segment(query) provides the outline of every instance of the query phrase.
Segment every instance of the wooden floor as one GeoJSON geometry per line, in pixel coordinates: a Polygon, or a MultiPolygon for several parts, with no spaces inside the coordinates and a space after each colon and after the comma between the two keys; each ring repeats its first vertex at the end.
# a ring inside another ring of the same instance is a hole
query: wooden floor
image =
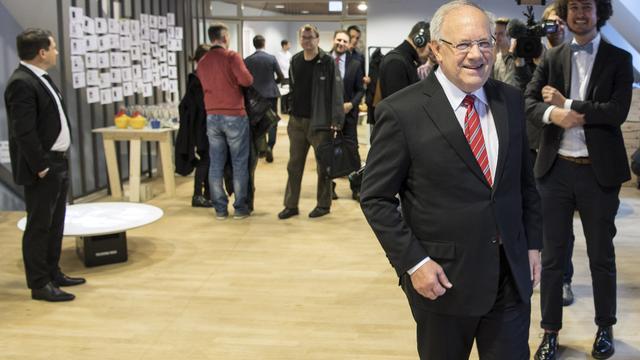
{"type": "MultiPolygon", "coordinates": [[[[276,214],[281,210],[285,185],[288,144],[285,128],[280,126],[274,164],[268,164],[261,160],[257,172],[256,212],[249,219],[216,221],[211,210],[190,207],[193,178],[177,178],[177,197],[169,198],[161,193],[161,183],[153,183],[157,196],[147,203],[163,208],[165,216],[156,223],[128,232],[130,260],[124,263],[86,269],[75,256],[73,239],[65,239],[61,263],[64,272],[87,277],[87,285],[67,289],[78,295],[74,302],[55,304],[31,300],[26,288],[21,257],[21,233],[14,225],[23,214],[18,212],[0,212],[0,359],[330,359],[395,360],[416,359],[414,325],[404,295],[396,285],[397,279],[356,203],[351,200],[347,182],[339,179],[337,189],[340,199],[334,202],[329,216],[311,220],[306,215],[315,205],[315,168],[311,154],[307,164],[300,207],[301,215],[285,221],[278,220],[276,214]]],[[[615,327],[617,359],[640,359],[640,191],[624,188],[616,240],[618,267],[618,306],[619,324],[615,327]]],[[[565,311],[565,328],[559,337],[563,348],[561,359],[586,359],[593,340],[593,306],[583,235],[577,220],[574,285],[577,301],[565,311]]],[[[540,340],[538,291],[534,295],[530,343],[533,351],[540,340]]]]}

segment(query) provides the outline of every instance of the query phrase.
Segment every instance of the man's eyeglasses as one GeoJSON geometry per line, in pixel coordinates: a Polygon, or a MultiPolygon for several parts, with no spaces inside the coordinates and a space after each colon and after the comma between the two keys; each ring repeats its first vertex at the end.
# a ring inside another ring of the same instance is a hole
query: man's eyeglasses
{"type": "Polygon", "coordinates": [[[318,37],[312,36],[301,36],[301,39],[305,41],[310,41],[315,39],[318,37]]]}
{"type": "Polygon", "coordinates": [[[477,45],[480,51],[485,52],[491,51],[495,44],[495,39],[492,35],[490,39],[484,39],[469,41],[463,41],[455,44],[443,39],[438,40],[450,46],[460,53],[467,53],[471,50],[474,45],[477,45]]]}

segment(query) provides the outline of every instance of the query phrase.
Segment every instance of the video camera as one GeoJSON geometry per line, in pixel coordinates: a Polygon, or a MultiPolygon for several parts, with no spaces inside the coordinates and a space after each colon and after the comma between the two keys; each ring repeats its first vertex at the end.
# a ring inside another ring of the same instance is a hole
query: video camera
{"type": "Polygon", "coordinates": [[[516,39],[517,43],[515,52],[515,56],[527,59],[531,59],[539,57],[542,53],[542,44],[540,39],[548,34],[556,33],[558,29],[558,24],[554,21],[550,20],[542,21],[536,24],[533,11],[533,6],[527,6],[527,12],[522,12],[527,18],[527,25],[516,19],[510,19],[507,28],[507,32],[510,37],[516,39]]]}

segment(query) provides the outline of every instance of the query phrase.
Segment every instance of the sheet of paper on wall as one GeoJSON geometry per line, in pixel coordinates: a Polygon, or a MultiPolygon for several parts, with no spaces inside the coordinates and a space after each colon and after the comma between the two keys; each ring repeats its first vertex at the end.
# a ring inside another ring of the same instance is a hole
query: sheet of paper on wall
{"type": "Polygon", "coordinates": [[[111,52],[110,55],[110,61],[111,67],[121,67],[121,57],[120,52],[111,52]]]}
{"type": "Polygon", "coordinates": [[[134,82],[134,92],[141,94],[144,92],[144,85],[145,83],[141,80],[134,82]]]}
{"type": "Polygon", "coordinates": [[[141,40],[145,41],[150,39],[150,28],[147,26],[142,26],[140,32],[140,36],[141,40]]]}
{"type": "Polygon", "coordinates": [[[86,82],[85,73],[83,72],[72,73],[72,78],[73,88],[76,89],[83,88],[86,86],[86,82]]]}
{"type": "Polygon", "coordinates": [[[131,56],[129,52],[121,52],[121,58],[120,62],[122,67],[130,67],[132,63],[131,58],[131,56]]]}
{"type": "Polygon", "coordinates": [[[94,51],[99,51],[99,41],[97,36],[95,35],[86,35],[85,38],[86,46],[86,50],[87,52],[94,51]]]}
{"type": "Polygon", "coordinates": [[[145,83],[149,83],[152,82],[153,78],[153,73],[151,69],[144,69],[143,72],[143,80],[145,83]]]}
{"type": "Polygon", "coordinates": [[[151,63],[152,63],[152,66],[151,66],[153,73],[158,74],[159,74],[160,70],[160,64],[158,60],[157,59],[153,59],[151,63]]]}
{"type": "Polygon", "coordinates": [[[129,51],[131,48],[131,37],[129,36],[121,36],[120,39],[120,50],[127,51],[129,51]]]}
{"type": "Polygon", "coordinates": [[[100,73],[100,87],[101,89],[110,88],[111,86],[111,74],[109,70],[108,72],[104,72],[100,73]]]}
{"type": "Polygon", "coordinates": [[[81,39],[71,39],[70,45],[71,49],[71,55],[84,55],[86,52],[86,42],[84,38],[79,38],[81,39]]]}
{"type": "Polygon", "coordinates": [[[141,13],[139,19],[140,19],[140,23],[141,27],[145,27],[148,26],[149,22],[149,15],[144,13],[141,13]]]}
{"type": "Polygon", "coordinates": [[[145,41],[141,41],[141,50],[142,54],[149,54],[151,51],[151,43],[147,40],[143,40],[145,41]]]}
{"type": "Polygon", "coordinates": [[[175,28],[172,26],[168,26],[167,29],[167,38],[170,39],[174,39],[175,37],[175,28]]]}
{"type": "Polygon", "coordinates": [[[158,29],[165,30],[167,26],[167,20],[166,16],[159,16],[158,19],[158,29]]]}
{"type": "Polygon", "coordinates": [[[170,80],[167,78],[162,78],[161,83],[161,90],[164,91],[169,91],[170,89],[170,80]]]}
{"type": "Polygon", "coordinates": [[[120,32],[120,27],[119,23],[117,19],[109,18],[108,21],[108,32],[112,34],[119,34],[120,32]]]}
{"type": "Polygon", "coordinates": [[[161,46],[166,46],[167,42],[167,33],[165,32],[160,32],[158,36],[159,36],[158,40],[158,44],[161,46]]]}
{"type": "Polygon", "coordinates": [[[119,50],[120,48],[120,36],[116,34],[111,34],[109,35],[110,49],[113,50],[119,50]]]}
{"type": "Polygon", "coordinates": [[[143,96],[145,97],[149,97],[153,96],[153,88],[151,83],[149,83],[145,82],[143,88],[143,96]]]}
{"type": "Polygon", "coordinates": [[[99,53],[97,54],[98,58],[98,68],[102,69],[111,67],[110,66],[109,57],[109,53],[99,53]]]}
{"type": "Polygon", "coordinates": [[[175,26],[175,14],[173,13],[167,13],[166,17],[167,19],[167,26],[175,26]]]}
{"type": "Polygon", "coordinates": [[[121,69],[122,81],[123,82],[129,82],[133,80],[132,68],[128,67],[126,67],[121,69]]]}
{"type": "Polygon", "coordinates": [[[96,29],[95,28],[95,20],[87,16],[84,16],[84,32],[87,34],[91,34],[91,35],[95,34],[96,29]]]}
{"type": "Polygon", "coordinates": [[[107,34],[108,32],[108,28],[107,19],[105,18],[95,18],[95,30],[96,34],[107,34]]]}
{"type": "Polygon", "coordinates": [[[134,46],[140,46],[141,42],[140,33],[138,32],[134,33],[133,33],[129,36],[131,36],[131,45],[134,46]]]}
{"type": "Polygon", "coordinates": [[[176,39],[170,39],[168,43],[167,49],[170,51],[182,51],[182,40],[176,39]]]}
{"type": "Polygon", "coordinates": [[[144,69],[148,69],[151,68],[151,56],[147,55],[143,55],[142,58],[141,64],[144,69]]]}
{"type": "Polygon", "coordinates": [[[123,88],[119,86],[117,86],[112,88],[112,98],[113,102],[119,102],[124,100],[123,95],[123,88]]]}
{"type": "Polygon", "coordinates": [[[163,77],[167,77],[169,76],[168,67],[166,63],[161,63],[160,66],[160,76],[163,77]]]}
{"type": "Polygon", "coordinates": [[[130,23],[130,34],[140,33],[140,21],[138,20],[130,20],[129,25],[130,23]]]}
{"type": "Polygon", "coordinates": [[[153,79],[152,83],[154,87],[160,87],[162,83],[162,78],[158,76],[154,76],[153,79]]]}
{"type": "Polygon", "coordinates": [[[131,60],[134,61],[141,61],[141,48],[138,46],[132,46],[130,53],[131,55],[131,60]]]}
{"type": "Polygon", "coordinates": [[[160,46],[156,44],[152,44],[151,47],[151,52],[154,58],[159,58],[160,54],[160,46]]]}
{"type": "Polygon", "coordinates": [[[168,65],[172,65],[172,66],[177,64],[177,56],[175,52],[169,51],[167,53],[167,61],[168,65]]]}
{"type": "Polygon", "coordinates": [[[167,52],[168,52],[166,48],[161,48],[160,51],[158,60],[161,62],[166,62],[167,60],[167,52]]]}
{"type": "Polygon", "coordinates": [[[85,67],[88,69],[94,69],[98,68],[98,54],[94,53],[87,53],[85,56],[85,67]]]}
{"type": "Polygon", "coordinates": [[[168,69],[168,75],[170,79],[177,79],[178,77],[178,75],[177,66],[169,66],[168,69]]]}
{"type": "Polygon", "coordinates": [[[158,16],[152,15],[150,15],[149,18],[149,23],[148,23],[150,28],[153,29],[157,29],[158,25],[158,16]]]}
{"type": "Polygon", "coordinates": [[[108,51],[110,48],[110,35],[103,35],[98,38],[98,45],[99,51],[108,51]]]}
{"type": "Polygon", "coordinates": [[[125,82],[122,84],[122,88],[123,96],[125,96],[125,97],[134,95],[134,91],[133,84],[132,82],[125,82]]]}
{"type": "Polygon", "coordinates": [[[112,68],[110,71],[111,73],[110,75],[111,79],[111,83],[117,84],[122,82],[122,76],[121,69],[112,68]]]}
{"type": "Polygon", "coordinates": [[[88,86],[100,86],[101,82],[99,73],[100,74],[98,70],[88,70],[86,73],[86,82],[88,86]]]}
{"type": "Polygon", "coordinates": [[[71,20],[69,24],[69,34],[71,38],[80,38],[84,37],[84,20],[71,20]]]}
{"type": "Polygon", "coordinates": [[[179,85],[177,80],[171,80],[170,85],[170,92],[173,93],[178,93],[179,85]]]}
{"type": "Polygon", "coordinates": [[[183,28],[178,26],[179,27],[175,27],[175,38],[178,39],[183,39],[183,28]]]}
{"type": "Polygon", "coordinates": [[[142,67],[140,64],[136,64],[131,67],[132,71],[133,79],[136,80],[142,80],[143,76],[142,67]]]}
{"type": "Polygon", "coordinates": [[[156,29],[150,29],[149,33],[150,35],[149,37],[151,42],[153,43],[157,43],[158,41],[159,35],[159,31],[156,29]]]}
{"type": "Polygon", "coordinates": [[[103,105],[112,103],[112,92],[111,88],[107,88],[105,89],[101,89],[100,92],[100,103],[103,105]]]}
{"type": "Polygon", "coordinates": [[[120,18],[119,23],[120,28],[119,33],[122,35],[129,35],[130,33],[130,20],[126,19],[121,19],[120,18]]]}
{"type": "Polygon", "coordinates": [[[88,87],[86,90],[87,103],[92,104],[100,101],[100,92],[99,88],[95,87],[88,87]]]}
{"type": "Polygon", "coordinates": [[[79,7],[70,7],[69,10],[69,15],[70,21],[79,21],[84,19],[84,12],[83,8],[79,7]]]}
{"type": "Polygon", "coordinates": [[[71,71],[74,72],[84,72],[85,69],[83,57],[81,56],[71,56],[71,71]]]}

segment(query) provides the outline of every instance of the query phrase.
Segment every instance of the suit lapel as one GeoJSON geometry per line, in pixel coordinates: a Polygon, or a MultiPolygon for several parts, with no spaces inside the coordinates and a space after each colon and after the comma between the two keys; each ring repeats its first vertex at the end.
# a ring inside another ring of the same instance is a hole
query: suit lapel
{"type": "Polygon", "coordinates": [[[561,51],[562,66],[562,70],[564,82],[564,91],[563,93],[567,99],[570,97],[571,83],[571,68],[572,70],[571,61],[571,53],[570,46],[566,43],[561,51]]]}
{"type": "Polygon", "coordinates": [[[462,160],[475,175],[488,186],[489,186],[473,154],[462,129],[446,96],[433,71],[426,80],[422,82],[423,86],[423,91],[426,97],[423,107],[426,114],[433,122],[445,139],[458,154],[462,160]]]}
{"type": "Polygon", "coordinates": [[[585,99],[591,99],[593,90],[602,72],[603,71],[594,71],[594,69],[604,69],[606,66],[605,62],[609,54],[609,49],[608,44],[601,38],[597,53],[593,64],[588,86],[585,95],[585,99]]]}
{"type": "Polygon", "coordinates": [[[495,192],[500,183],[500,181],[504,168],[507,150],[509,147],[509,134],[507,106],[504,97],[498,92],[494,82],[490,79],[484,86],[485,92],[487,96],[491,113],[495,124],[498,140],[498,156],[496,168],[496,173],[494,174],[493,191],[495,192]]]}

